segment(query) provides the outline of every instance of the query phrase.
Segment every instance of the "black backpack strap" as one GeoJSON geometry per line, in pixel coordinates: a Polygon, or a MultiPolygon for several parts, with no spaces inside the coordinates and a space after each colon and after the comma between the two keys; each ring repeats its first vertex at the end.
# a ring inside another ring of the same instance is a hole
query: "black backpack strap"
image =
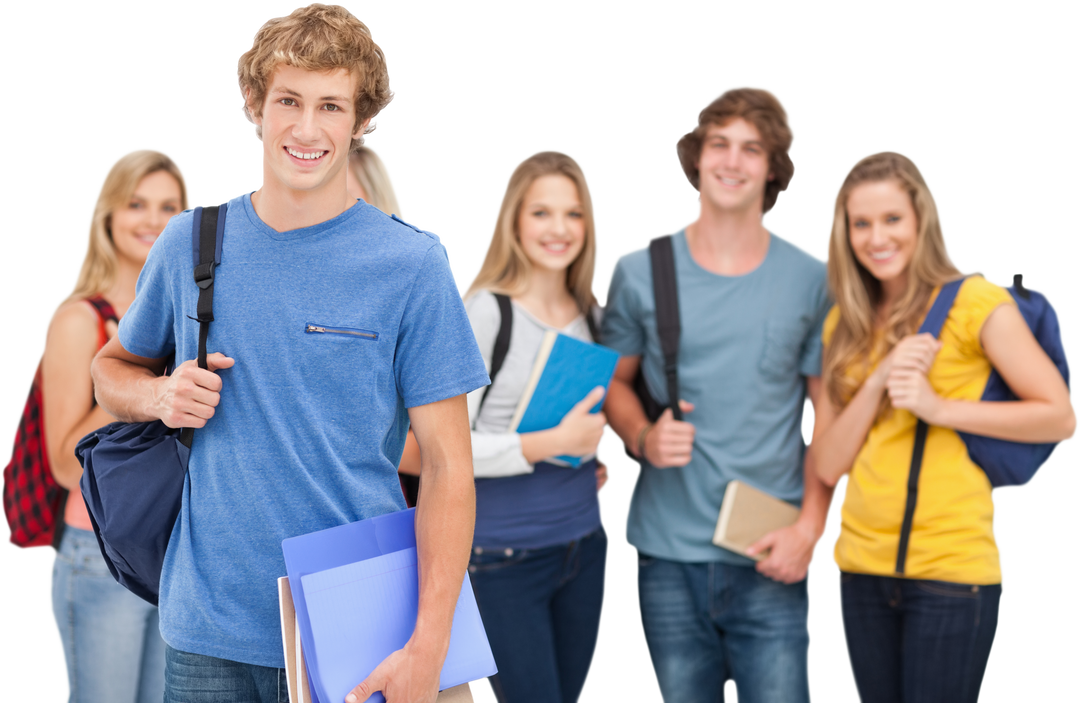
{"type": "Polygon", "coordinates": [[[585,311],[585,319],[587,327],[593,342],[599,344],[601,340],[600,328],[599,327],[593,310],[591,309],[585,311]]]}
{"type": "MultiPolygon", "coordinates": [[[[192,233],[194,268],[194,279],[200,290],[197,305],[197,320],[200,326],[197,362],[201,369],[208,369],[207,358],[207,342],[210,323],[214,320],[213,309],[213,300],[215,268],[220,262],[222,240],[227,204],[216,207],[196,208],[193,214],[193,229],[192,233]]],[[[181,433],[180,441],[186,446],[191,447],[193,438],[194,428],[184,428],[181,433]]]]}
{"type": "Polygon", "coordinates": [[[494,293],[500,312],[501,319],[500,326],[494,345],[491,363],[491,369],[489,373],[490,382],[483,392],[477,412],[477,418],[489,393],[504,363],[509,350],[513,318],[513,313],[510,298],[504,294],[494,293]]]}
{"type": "Polygon", "coordinates": [[[666,380],[670,407],[675,420],[682,420],[683,416],[679,406],[678,353],[681,330],[680,324],[677,282],[672,237],[669,235],[652,240],[649,247],[658,333],[664,361],[664,372],[666,380]]]}
{"type": "MultiPolygon", "coordinates": [[[[900,533],[896,565],[896,573],[903,574],[906,566],[906,560],[918,494],[918,483],[922,465],[928,431],[928,426],[921,418],[917,423],[908,480],[904,515],[900,533]]],[[[918,332],[931,334],[938,337],[951,309],[956,296],[964,279],[960,278],[942,285],[918,332]]]]}

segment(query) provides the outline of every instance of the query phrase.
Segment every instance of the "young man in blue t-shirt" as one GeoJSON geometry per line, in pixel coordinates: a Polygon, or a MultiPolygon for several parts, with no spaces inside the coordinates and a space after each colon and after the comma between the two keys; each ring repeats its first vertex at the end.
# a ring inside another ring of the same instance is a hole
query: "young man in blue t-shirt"
{"type": "Polygon", "coordinates": [[[647,642],[665,701],[686,703],[722,700],[724,680],[734,678],[741,699],[793,703],[808,700],[806,572],[816,543],[823,530],[831,493],[803,464],[804,446],[800,430],[805,396],[816,404],[820,391],[821,327],[829,306],[824,265],[768,231],[761,221],[794,173],[787,153],[792,138],[780,103],[765,90],[730,90],[702,111],[697,128],[679,142],[679,156],[688,177],[700,193],[700,218],[672,237],[682,326],[678,354],[679,402],[686,420],[675,420],[669,407],[651,424],[632,385],[639,368],[654,399],[667,406],[669,400],[658,331],[648,250],[623,256],[614,272],[603,327],[603,342],[623,354],[605,404],[609,423],[643,464],[630,509],[627,539],[639,549],[639,597],[647,642]],[[750,549],[755,554],[769,552],[759,563],[711,543],[725,489],[734,478],[802,507],[797,524],[768,534],[750,549]]]}
{"type": "Polygon", "coordinates": [[[216,271],[207,371],[196,366],[199,325],[194,319],[199,290],[192,280],[191,212],[175,216],[153,247],[119,331],[95,360],[93,371],[99,403],[115,417],[127,421],[161,420],[171,427],[196,427],[181,511],[170,540],[160,584],[161,630],[166,643],[166,701],[278,701],[284,667],[275,579],[284,574],[282,539],[405,508],[395,471],[410,423],[421,448],[425,499],[416,514],[420,603],[414,634],[347,697],[350,703],[381,689],[389,702],[434,702],[471,543],[475,501],[465,393],[488,383],[483,364],[439,240],[347,195],[347,157],[391,96],[383,54],[365,27],[342,7],[314,5],[265,24],[240,62],[239,79],[247,113],[263,142],[263,186],[228,203],[220,265],[216,271]],[[179,364],[169,377],[160,375],[171,357],[179,364]]]}

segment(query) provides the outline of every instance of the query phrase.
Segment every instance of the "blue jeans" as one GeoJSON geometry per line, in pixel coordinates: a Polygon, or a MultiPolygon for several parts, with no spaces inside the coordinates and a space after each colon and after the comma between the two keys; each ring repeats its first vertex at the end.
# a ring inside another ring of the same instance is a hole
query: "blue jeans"
{"type": "Polygon", "coordinates": [[[59,629],[67,666],[71,703],[108,701],[112,703],[160,703],[164,686],[164,645],[159,632],[157,608],[142,600],[117,583],[108,570],[93,532],[67,526],[55,560],[52,584],[53,611],[59,629]]]}
{"type": "Polygon", "coordinates": [[[572,703],[577,700],[583,687],[596,644],[602,602],[607,542],[606,533],[600,528],[582,538],[563,545],[528,550],[475,548],[470,561],[469,570],[478,605],[499,672],[490,679],[496,697],[500,703],[572,703]]]}
{"type": "Polygon", "coordinates": [[[878,703],[974,703],[977,699],[996,628],[1001,585],[978,586],[929,580],[904,579],[848,573],[841,573],[842,607],[847,644],[859,694],[863,701],[878,703]]]}
{"type": "Polygon", "coordinates": [[[205,655],[183,652],[169,646],[166,651],[165,679],[166,683],[164,703],[289,703],[286,670],[226,660],[205,655]]]}
{"type": "Polygon", "coordinates": [[[734,678],[740,703],[805,703],[809,701],[807,658],[809,639],[807,629],[808,599],[806,581],[786,586],[759,574],[753,567],[731,565],[719,562],[683,563],[639,554],[639,596],[646,639],[664,700],[670,703],[723,703],[725,680],[734,678]]]}

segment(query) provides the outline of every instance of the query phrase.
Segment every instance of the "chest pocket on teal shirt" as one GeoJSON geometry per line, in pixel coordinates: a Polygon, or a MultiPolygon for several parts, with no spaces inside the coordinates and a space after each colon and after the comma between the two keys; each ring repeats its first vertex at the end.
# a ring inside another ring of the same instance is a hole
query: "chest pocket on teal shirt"
{"type": "Polygon", "coordinates": [[[806,325],[800,321],[784,320],[767,320],[765,326],[765,335],[763,352],[759,364],[760,370],[765,377],[773,379],[786,379],[798,373],[801,352],[806,333],[806,325]]]}

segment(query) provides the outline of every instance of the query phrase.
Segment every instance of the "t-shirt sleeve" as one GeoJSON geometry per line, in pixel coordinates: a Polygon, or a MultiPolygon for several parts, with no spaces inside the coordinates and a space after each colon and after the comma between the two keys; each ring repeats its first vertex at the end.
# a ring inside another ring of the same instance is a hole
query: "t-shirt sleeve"
{"type": "Polygon", "coordinates": [[[950,323],[955,319],[957,337],[961,342],[964,352],[973,355],[984,356],[984,351],[981,342],[981,329],[991,313],[1003,304],[1016,304],[1007,290],[989,282],[980,276],[971,276],[964,281],[958,294],[950,315],[950,323]]]}
{"type": "Polygon", "coordinates": [[[442,245],[434,245],[429,249],[419,272],[415,279],[400,327],[394,364],[398,390],[407,408],[428,404],[466,393],[488,384],[484,363],[450,269],[445,250],[442,245]]]}
{"type": "Polygon", "coordinates": [[[638,356],[644,354],[646,347],[646,334],[642,324],[639,298],[635,289],[635,282],[626,270],[625,260],[620,260],[616,267],[609,290],[608,301],[603,314],[601,338],[604,345],[617,351],[623,356],[638,356]]]}
{"type": "Polygon", "coordinates": [[[830,310],[831,304],[825,279],[822,275],[810,300],[810,313],[813,321],[809,329],[809,333],[803,344],[800,360],[800,374],[806,377],[819,377],[822,373],[823,342],[822,333],[824,322],[830,310]]]}
{"type": "MultiPolygon", "coordinates": [[[[177,266],[173,252],[178,227],[183,232],[185,222],[190,233],[191,221],[190,212],[173,218],[151,249],[137,281],[135,298],[120,321],[118,333],[120,342],[126,351],[137,356],[154,359],[171,357],[175,349],[175,308],[176,302],[171,277],[174,273],[171,268],[177,266]]],[[[191,257],[189,248],[184,263],[190,265],[191,257]]]]}

